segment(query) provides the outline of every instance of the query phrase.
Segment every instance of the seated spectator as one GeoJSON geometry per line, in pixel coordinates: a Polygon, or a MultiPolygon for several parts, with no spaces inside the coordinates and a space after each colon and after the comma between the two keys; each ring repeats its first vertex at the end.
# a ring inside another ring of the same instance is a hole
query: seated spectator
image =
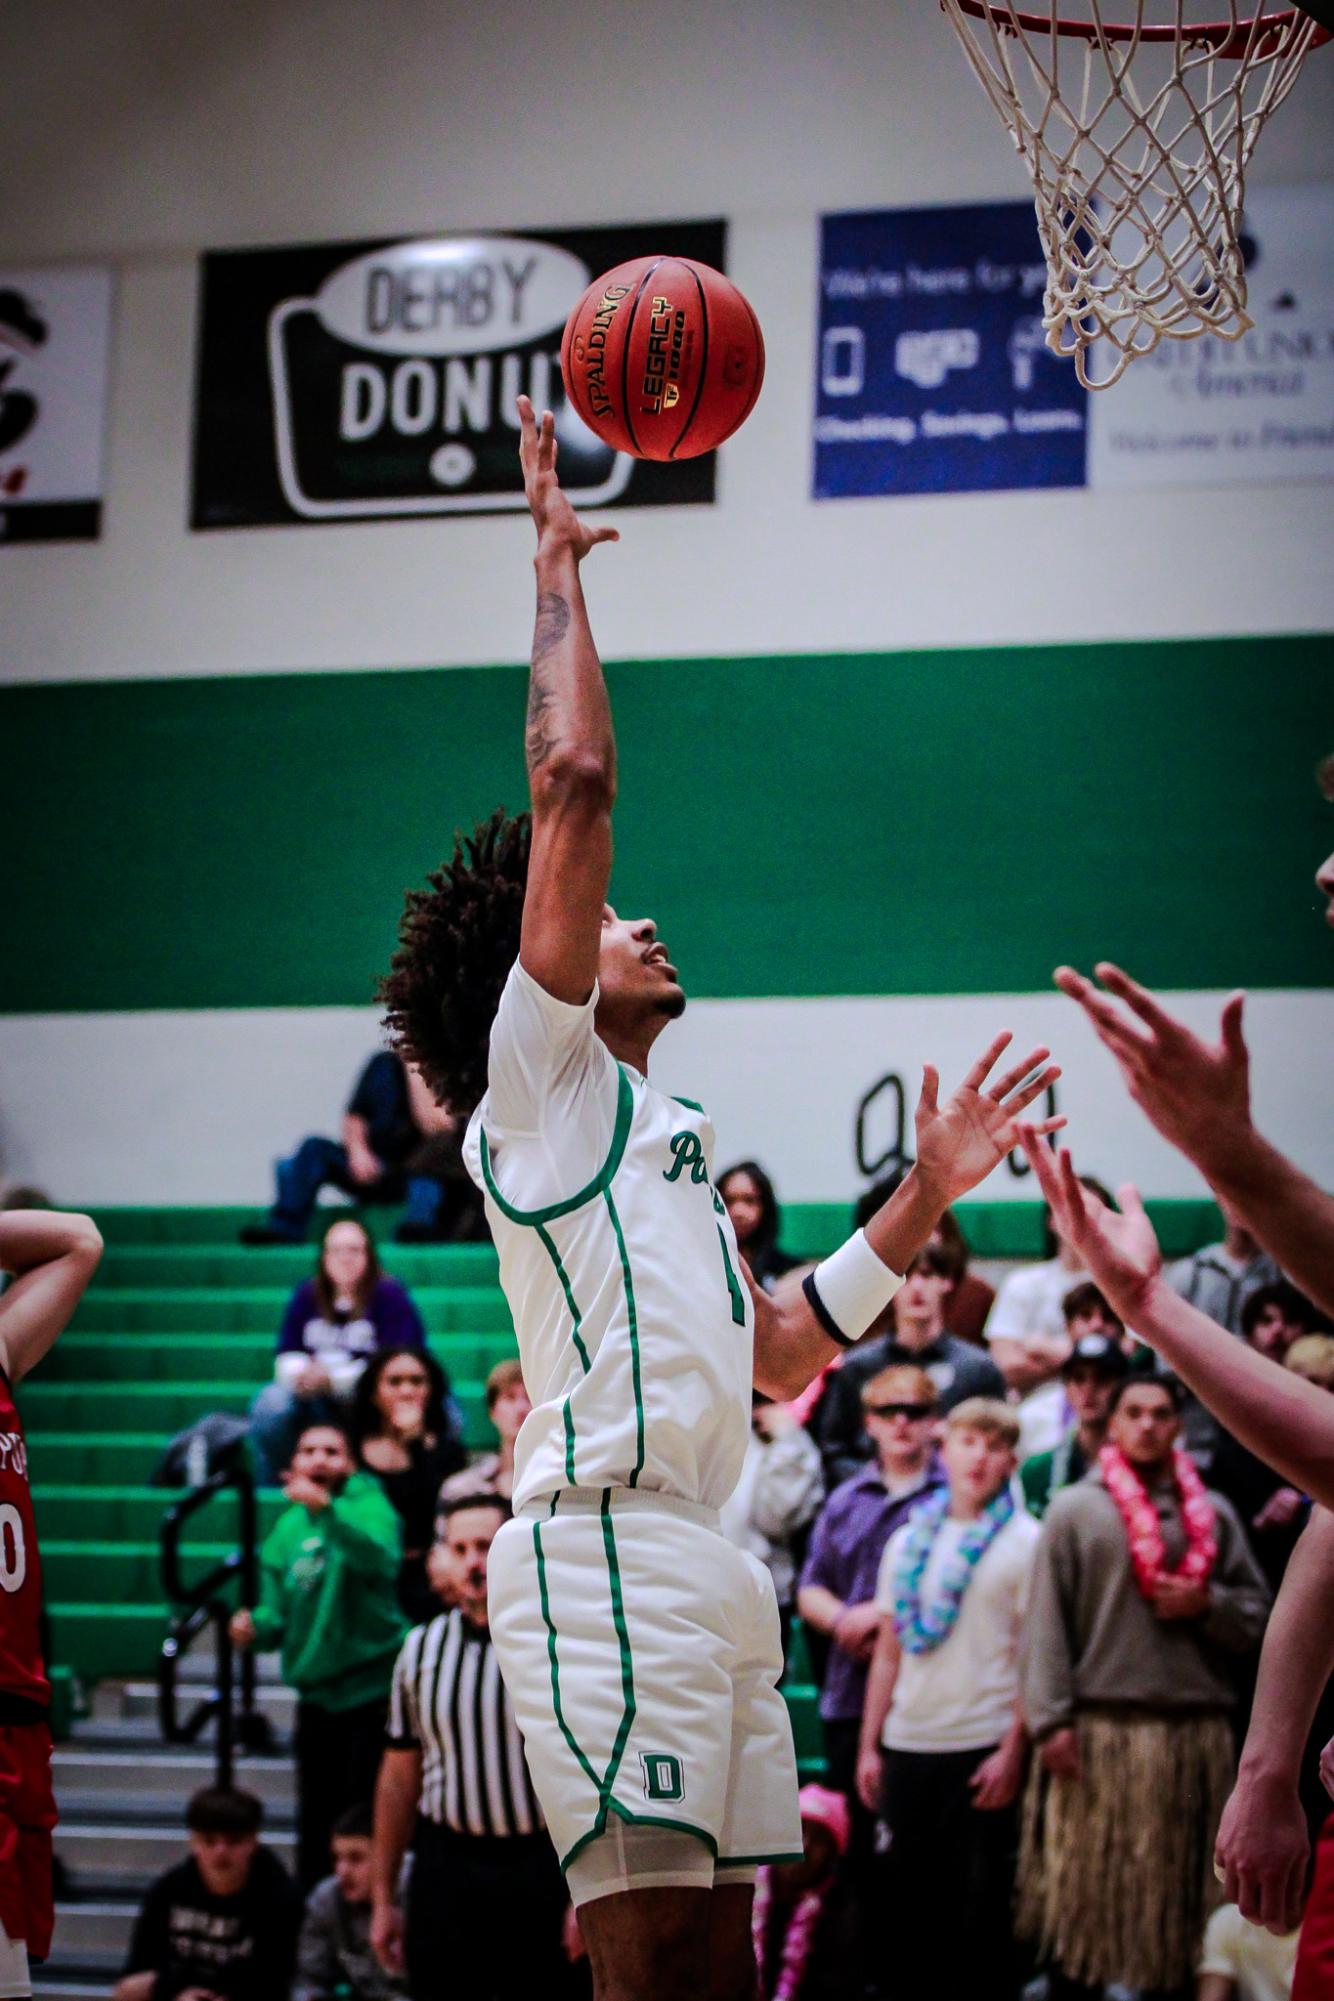
{"type": "Polygon", "coordinates": [[[923,1368],[933,1383],[942,1415],[967,1398],[977,1395],[1003,1397],[1005,1385],[991,1357],[946,1332],[947,1304],[959,1271],[958,1260],[935,1235],[912,1264],[894,1300],[861,1341],[827,1374],[823,1394],[808,1423],[823,1456],[827,1487],[833,1488],[859,1470],[871,1453],[871,1446],[864,1427],[861,1396],[865,1384],[887,1366],[909,1363],[923,1368]]]}
{"type": "Polygon", "coordinates": [[[442,1507],[467,1492],[497,1493],[507,1500],[512,1496],[515,1447],[518,1435],[532,1407],[523,1381],[522,1368],[517,1359],[507,1359],[495,1365],[486,1379],[486,1409],[499,1438],[496,1452],[481,1455],[443,1484],[439,1497],[442,1507]]]}
{"type": "Polygon", "coordinates": [[[834,1490],[818,1516],[798,1588],[797,1607],[810,1634],[826,1635],[832,1643],[824,1671],[819,1704],[829,1785],[850,1799],[851,1823],[848,1871],[853,1898],[850,1952],[860,1965],[864,1913],[870,1907],[874,1820],[856,1793],[856,1761],[868,1666],[881,1622],[875,1595],[883,1548],[919,1500],[945,1480],[935,1451],[936,1392],[929,1376],[916,1365],[897,1365],[883,1370],[862,1387],[864,1421],[875,1452],[874,1460],[834,1490]]]}
{"type": "Polygon", "coordinates": [[[773,1185],[767,1173],[755,1162],[746,1160],[728,1169],[715,1184],[731,1219],[739,1248],[756,1282],[772,1292],[775,1280],[804,1262],[778,1248],[781,1217],[773,1185]]]}
{"type": "Polygon", "coordinates": [[[371,1891],[372,1809],[369,1804],[348,1808],[335,1822],[332,1834],[333,1873],[317,1884],[308,1897],[299,1939],[296,1978],[291,1989],[291,2001],[397,2001],[407,1993],[402,1979],[383,1970],[370,1945],[371,1891]]]}
{"type": "Polygon", "coordinates": [[[314,1276],[297,1286],[289,1301],[278,1338],[274,1382],[259,1392],[251,1408],[251,1441],[260,1485],[275,1485],[289,1462],[301,1427],[323,1416],[339,1422],[368,1358],[379,1349],[425,1348],[425,1331],[416,1307],[401,1282],[382,1274],[374,1241],[360,1221],[346,1219],[332,1223],[325,1231],[314,1276]]]}
{"type": "MultiPolygon", "coordinates": [[[[1022,1394],[1033,1384],[1025,1380],[1024,1370],[1032,1367],[1031,1357],[1046,1341],[1058,1369],[1069,1350],[1063,1304],[1070,1290],[1089,1276],[1079,1256],[1061,1236],[1054,1223],[1049,1206],[1044,1208],[1045,1260],[1013,1270],[1003,1280],[986,1327],[986,1338],[993,1358],[1009,1386],[1022,1394]]],[[[1084,1185],[1105,1196],[1101,1184],[1084,1176],[1084,1185]]]]}
{"type": "Polygon", "coordinates": [[[399,1600],[411,1624],[434,1616],[439,1608],[427,1578],[426,1559],[433,1540],[436,1503],[443,1481],[467,1463],[456,1406],[451,1408],[445,1372],[426,1348],[409,1347],[380,1350],[368,1363],[355,1388],[349,1426],[358,1463],[375,1475],[402,1521],[403,1553],[399,1579],[399,1600]]]}
{"type": "MultiPolygon", "coordinates": [[[[1081,1479],[1096,1461],[1106,1436],[1107,1424],[1118,1384],[1130,1373],[1130,1362],[1119,1339],[1107,1333],[1087,1331],[1078,1337],[1062,1370],[1063,1391],[1072,1411],[1072,1420],[1055,1447],[1024,1459],[1019,1473],[1028,1511],[1041,1520],[1055,1494],[1081,1479]]],[[[1091,1285],[1079,1290],[1096,1291],[1091,1285]]]]}
{"type": "Polygon", "coordinates": [[[302,1242],[321,1189],[329,1185],[371,1205],[406,1201],[399,1237],[404,1241],[432,1240],[445,1234],[446,1183],[437,1171],[416,1172],[416,1158],[426,1142],[456,1128],[459,1122],[437,1104],[421,1078],[395,1051],[379,1050],[362,1071],[343,1118],[340,1140],[308,1136],[293,1155],[277,1164],[275,1201],[265,1222],[245,1226],[238,1235],[251,1246],[302,1242]]]}
{"type": "Polygon", "coordinates": [[[1065,1354],[1060,1357],[1058,1345],[1045,1336],[1034,1337],[1022,1344],[1028,1364],[1027,1386],[1014,1398],[1015,1382],[1009,1382],[1021,1427],[1020,1462],[1056,1449],[1075,1421],[1063,1373],[1074,1349],[1083,1338],[1091,1335],[1123,1346],[1126,1331],[1097,1286],[1088,1280],[1073,1287],[1061,1304],[1066,1333],[1065,1354]]]}
{"type": "Polygon", "coordinates": [[[166,1871],[150,1887],[136,1921],[123,1974],[114,1988],[113,2001],[202,2001],[287,2001],[300,1919],[300,1900],[278,1857],[258,1840],[263,1816],[262,1803],[251,1794],[231,1788],[211,1787],[195,1792],[186,1809],[189,1857],[166,1871]]]}
{"type": "Polygon", "coordinates": [[[996,1296],[995,1288],[970,1270],[971,1249],[952,1209],[946,1209],[941,1216],[937,1228],[942,1244],[957,1258],[959,1274],[947,1306],[947,1330],[958,1338],[983,1347],[986,1342],[985,1327],[996,1296]]]}
{"type": "Polygon", "coordinates": [[[879,1919],[882,1988],[901,2001],[967,1996],[969,2001],[1018,2001],[1022,1978],[1010,1920],[1018,1831],[1018,1807],[1028,1743],[1018,1707],[1019,1647],[1039,1529],[1012,1492],[1018,1425],[1013,1412],[995,1399],[970,1399],[955,1407],[947,1419],[940,1452],[948,1485],[919,1503],[885,1548],[876,1594],[881,1618],[868,1684],[858,1761],[858,1785],[865,1806],[879,1809],[888,1837],[879,1919]]]}
{"type": "Polygon", "coordinates": [[[754,1391],[750,1435],[738,1484],[720,1512],[720,1530],[729,1541],[758,1558],[770,1571],[778,1601],[784,1658],[788,1649],[795,1590],[798,1538],[814,1517],[824,1493],[820,1454],[813,1440],[784,1404],[769,1401],[754,1391]]]}
{"type": "Polygon", "coordinates": [[[1225,1203],[1220,1203],[1225,1229],[1223,1241],[1204,1247],[1169,1267],[1168,1282],[1179,1295],[1218,1324],[1239,1335],[1242,1331],[1241,1311],[1248,1297],[1257,1287],[1271,1285],[1283,1276],[1275,1262],[1262,1248],[1236,1212],[1225,1203]]]}
{"type": "MultiPolygon", "coordinates": [[[[1220,1427],[1210,1466],[1210,1481],[1235,1507],[1271,1589],[1277,1590],[1310,1511],[1307,1497],[1220,1427]]],[[[1251,1348],[1281,1363],[1301,1338],[1312,1338],[1306,1331],[1323,1323],[1323,1317],[1309,1300],[1285,1279],[1254,1288],[1241,1308],[1242,1335],[1251,1348]]]]}
{"type": "Polygon", "coordinates": [[[303,1430],[283,1486],[290,1505],[279,1517],[261,1548],[260,1603],[234,1613],[229,1628],[236,1647],[282,1648],[283,1679],[299,1696],[295,1741],[298,1830],[298,1878],[304,1894],[326,1873],[332,1826],[341,1812],[372,1797],[382,1744],[394,1660],[407,1626],[396,1598],[402,1546],[399,1519],[376,1478],[357,1470],[346,1432],[324,1420],[303,1430]]]}
{"type": "Polygon", "coordinates": [[[842,1900],[837,1895],[840,1858],[846,1854],[850,1837],[849,1804],[842,1794],[811,1783],[799,1793],[803,1852],[800,1860],[761,1866],[757,1873],[752,1920],[761,2001],[841,2001],[851,1990],[837,1932],[842,1900]]]}
{"type": "Polygon", "coordinates": [[[1290,2001],[1301,1928],[1279,1935],[1246,1920],[1236,1904],[1226,1904],[1215,1910],[1207,1925],[1197,1971],[1196,2001],[1290,2001]]]}

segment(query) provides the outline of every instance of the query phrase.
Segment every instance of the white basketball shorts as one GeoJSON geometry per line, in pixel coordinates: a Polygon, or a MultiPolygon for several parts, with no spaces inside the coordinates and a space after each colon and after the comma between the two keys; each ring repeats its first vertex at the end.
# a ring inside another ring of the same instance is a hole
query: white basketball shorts
{"type": "Polygon", "coordinates": [[[491,1633],[525,1744],[530,1770],[562,1867],[605,1830],[612,1814],[627,1824],[655,1823],[697,1835],[720,1865],[797,1859],[802,1853],[796,1763],[789,1714],[777,1686],[782,1670],[779,1616],[771,1578],[763,1565],[722,1538],[712,1510],[643,1489],[568,1490],[526,1507],[500,1529],[491,1547],[488,1566],[491,1633]]]}

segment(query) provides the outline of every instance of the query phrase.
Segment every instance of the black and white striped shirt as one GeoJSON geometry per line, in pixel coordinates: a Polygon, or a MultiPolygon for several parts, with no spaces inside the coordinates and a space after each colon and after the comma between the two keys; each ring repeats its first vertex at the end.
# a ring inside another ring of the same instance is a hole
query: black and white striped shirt
{"type": "Polygon", "coordinates": [[[522,1740],[488,1633],[471,1625],[458,1607],[411,1631],[396,1661],[391,1688],[388,1739],[390,1747],[422,1751],[420,1811],[424,1818],[462,1834],[485,1836],[532,1835],[545,1827],[528,1772],[522,1740]]]}

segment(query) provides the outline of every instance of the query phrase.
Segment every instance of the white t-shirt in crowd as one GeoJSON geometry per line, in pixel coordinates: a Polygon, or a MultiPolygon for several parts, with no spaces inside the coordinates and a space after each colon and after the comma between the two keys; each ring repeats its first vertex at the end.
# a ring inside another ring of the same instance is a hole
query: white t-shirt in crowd
{"type": "Polygon", "coordinates": [[[1235,1903],[1219,1907],[1208,1921],[1197,1973],[1221,1975],[1235,1982],[1237,2001],[1289,2001],[1294,1975],[1300,1928],[1279,1937],[1246,1920],[1235,1903]]]}
{"type": "MultiPolygon", "coordinates": [[[[939,1646],[921,1655],[903,1651],[881,1743],[888,1749],[936,1753],[988,1748],[999,1743],[1013,1722],[1018,1684],[1018,1647],[1040,1526],[1020,1504],[974,1567],[953,1628],[939,1646]]],[[[971,1523],[946,1517],[934,1544],[921,1584],[928,1602],[971,1523]]],[[[875,1599],[882,1612],[893,1612],[893,1574],[909,1531],[907,1524],[892,1536],[882,1556],[875,1599]]]]}
{"type": "Polygon", "coordinates": [[[983,1332],[988,1342],[998,1337],[1023,1340],[1040,1334],[1060,1343],[1067,1333],[1062,1306],[1067,1293],[1090,1277],[1086,1271],[1071,1271],[1056,1258],[1036,1265],[1021,1267],[1008,1274],[1002,1282],[983,1332]]]}
{"type": "Polygon", "coordinates": [[[1019,1460],[1021,1464],[1026,1458],[1055,1449],[1069,1427],[1073,1414],[1070,1407],[1063,1380],[1058,1378],[1033,1390],[1013,1408],[1020,1425],[1019,1460]]]}

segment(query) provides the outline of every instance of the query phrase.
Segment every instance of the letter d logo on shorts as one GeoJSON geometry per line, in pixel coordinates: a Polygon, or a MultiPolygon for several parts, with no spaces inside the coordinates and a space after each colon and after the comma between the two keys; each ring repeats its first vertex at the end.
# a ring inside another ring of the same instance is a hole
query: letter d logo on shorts
{"type": "Polygon", "coordinates": [[[641,1754],[640,1761],[643,1774],[644,1794],[647,1800],[657,1802],[680,1802],[684,1796],[684,1786],[681,1762],[674,1754],[641,1754]]]}

